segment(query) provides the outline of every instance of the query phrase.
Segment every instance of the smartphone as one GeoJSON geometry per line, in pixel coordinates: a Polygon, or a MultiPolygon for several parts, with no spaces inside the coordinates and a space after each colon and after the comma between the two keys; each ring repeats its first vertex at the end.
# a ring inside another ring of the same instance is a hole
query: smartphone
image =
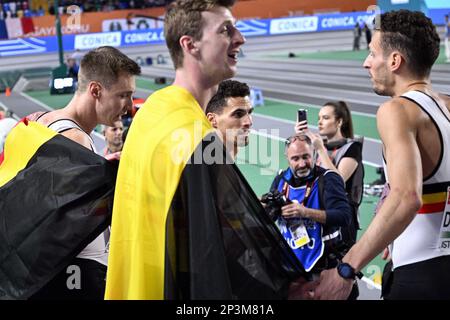
{"type": "Polygon", "coordinates": [[[305,109],[298,109],[297,118],[297,122],[299,122],[307,120],[307,110],[305,109]]]}

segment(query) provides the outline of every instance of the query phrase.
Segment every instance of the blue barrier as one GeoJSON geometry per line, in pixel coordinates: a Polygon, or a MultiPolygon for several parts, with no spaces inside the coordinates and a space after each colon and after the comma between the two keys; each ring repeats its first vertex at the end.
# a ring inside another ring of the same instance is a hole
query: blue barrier
{"type": "Polygon", "coordinates": [[[245,37],[262,36],[266,36],[270,34],[270,19],[252,19],[250,20],[241,20],[236,23],[236,26],[245,37]]]}
{"type": "MultiPolygon", "coordinates": [[[[64,51],[72,51],[76,49],[84,50],[88,50],[106,45],[117,47],[125,47],[138,45],[155,44],[160,44],[164,43],[163,29],[155,29],[151,30],[146,30],[132,31],[95,33],[71,35],[63,35],[63,47],[64,51]]],[[[15,56],[29,54],[50,53],[58,51],[58,44],[56,35],[49,37],[20,38],[16,39],[0,41],[0,56],[15,56]]]]}

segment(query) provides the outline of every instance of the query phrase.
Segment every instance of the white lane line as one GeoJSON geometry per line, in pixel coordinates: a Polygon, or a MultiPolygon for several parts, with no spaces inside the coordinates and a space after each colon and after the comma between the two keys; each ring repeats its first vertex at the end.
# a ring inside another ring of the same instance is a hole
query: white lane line
{"type": "MultiPolygon", "coordinates": [[[[9,110],[7,106],[0,101],[0,106],[3,110],[4,112],[8,112],[8,110],[9,110]]],[[[20,116],[19,118],[15,113],[12,112],[11,117],[18,121],[20,120],[20,116]]]]}
{"type": "Polygon", "coordinates": [[[38,100],[34,98],[23,92],[19,92],[20,95],[36,104],[37,104],[45,109],[49,111],[54,111],[54,109],[49,107],[49,106],[38,100]]]}

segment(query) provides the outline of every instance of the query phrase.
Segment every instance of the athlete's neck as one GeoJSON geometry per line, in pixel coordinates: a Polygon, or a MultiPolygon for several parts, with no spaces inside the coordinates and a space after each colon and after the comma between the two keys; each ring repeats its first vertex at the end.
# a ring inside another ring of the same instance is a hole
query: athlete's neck
{"type": "Polygon", "coordinates": [[[430,82],[426,80],[416,80],[418,81],[413,81],[408,83],[404,86],[403,86],[397,91],[395,96],[400,96],[405,93],[407,92],[416,90],[417,91],[421,91],[426,92],[431,90],[430,86],[430,82]]]}

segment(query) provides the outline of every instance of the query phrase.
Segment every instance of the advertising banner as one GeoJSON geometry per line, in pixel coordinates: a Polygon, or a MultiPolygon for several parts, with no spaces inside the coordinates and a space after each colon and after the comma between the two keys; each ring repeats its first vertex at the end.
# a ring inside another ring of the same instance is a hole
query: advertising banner
{"type": "MultiPolygon", "coordinates": [[[[353,13],[323,15],[285,18],[277,19],[256,19],[237,21],[237,27],[245,37],[263,36],[287,34],[311,32],[317,32],[339,30],[349,30],[353,28],[356,22],[366,22],[370,25],[374,18],[374,14],[365,12],[355,12],[353,13]]],[[[65,51],[72,51],[76,49],[87,50],[106,45],[117,47],[122,47],[152,44],[164,44],[164,33],[162,28],[155,28],[151,29],[125,31],[101,32],[81,34],[73,34],[77,30],[65,30],[73,33],[63,35],[63,45],[65,51]]],[[[7,56],[56,52],[58,49],[56,36],[48,37],[31,37],[0,41],[0,56],[7,56]]]]}
{"type": "Polygon", "coordinates": [[[310,16],[308,17],[299,17],[276,19],[272,19],[270,26],[270,34],[273,35],[295,33],[314,32],[318,30],[318,24],[319,18],[316,16],[310,16]]]}
{"type": "Polygon", "coordinates": [[[311,16],[274,19],[270,20],[270,35],[290,34],[294,33],[317,32],[340,30],[349,30],[353,28],[357,22],[361,24],[366,22],[370,27],[375,16],[375,13],[359,12],[353,12],[355,13],[333,14],[311,16]]]}

